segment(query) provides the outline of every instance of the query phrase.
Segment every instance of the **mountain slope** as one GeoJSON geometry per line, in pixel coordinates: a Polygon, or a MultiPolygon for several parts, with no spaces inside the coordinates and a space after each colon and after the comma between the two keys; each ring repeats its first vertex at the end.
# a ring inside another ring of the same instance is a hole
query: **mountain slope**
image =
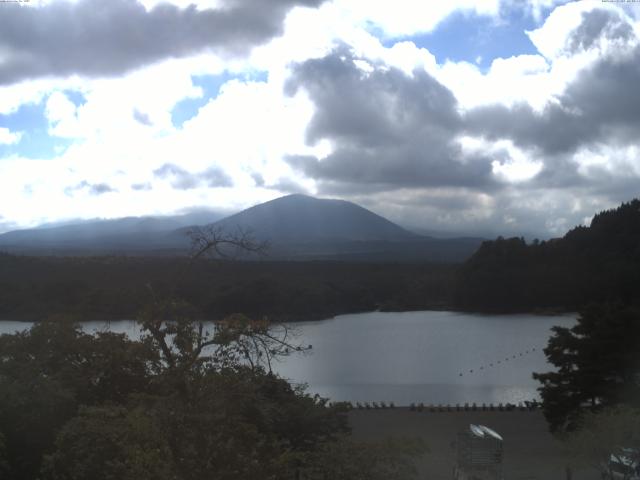
{"type": "Polygon", "coordinates": [[[635,199],[616,208],[596,214],[589,227],[581,226],[574,228],[562,238],[528,244],[521,238],[501,239],[484,243],[461,269],[456,294],[456,303],[461,308],[475,310],[514,311],[529,311],[535,309],[561,309],[576,310],[591,302],[616,302],[640,304],[640,294],[637,289],[640,284],[640,200],[635,199]]]}
{"type": "Polygon", "coordinates": [[[263,203],[221,220],[215,224],[227,231],[235,231],[239,229],[250,230],[255,237],[275,243],[285,243],[343,241],[405,241],[419,237],[384,218],[356,204],[342,200],[320,199],[298,194],[293,194],[263,203]]]}
{"type": "Polygon", "coordinates": [[[220,214],[212,211],[200,211],[182,215],[151,217],[129,217],[117,219],[93,220],[57,226],[52,225],[30,229],[19,230],[13,231],[0,235],[0,247],[11,250],[20,249],[58,249],[62,248],[77,249],[116,249],[125,247],[138,248],[143,248],[163,242],[164,237],[174,230],[189,225],[207,223],[220,219],[220,214]]]}

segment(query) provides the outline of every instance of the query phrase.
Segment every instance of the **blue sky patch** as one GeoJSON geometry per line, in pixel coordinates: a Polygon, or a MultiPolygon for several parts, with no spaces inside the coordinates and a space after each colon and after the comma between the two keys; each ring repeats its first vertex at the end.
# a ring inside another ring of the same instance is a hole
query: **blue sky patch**
{"type": "Polygon", "coordinates": [[[66,97],[77,107],[81,106],[82,104],[86,103],[86,99],[82,93],[78,91],[74,90],[64,90],[63,92],[66,97]]]}
{"type": "MultiPolygon", "coordinates": [[[[535,29],[537,25],[533,18],[522,10],[518,9],[508,12],[507,18],[500,20],[487,16],[482,16],[466,13],[455,13],[439,24],[435,30],[429,33],[411,37],[406,39],[414,42],[418,47],[427,49],[435,56],[438,63],[443,64],[448,59],[452,61],[466,61],[478,65],[484,72],[488,69],[495,58],[508,58],[516,55],[529,54],[536,54],[537,50],[530,40],[525,31],[535,29]]],[[[392,46],[394,42],[388,42],[388,46],[392,46]]]]}
{"type": "Polygon", "coordinates": [[[0,127],[8,128],[13,132],[22,132],[22,137],[18,143],[10,145],[0,144],[0,159],[15,155],[28,158],[41,159],[49,159],[60,155],[61,151],[70,145],[72,141],[68,139],[63,139],[49,136],[48,131],[49,126],[45,114],[46,97],[39,104],[24,104],[14,113],[7,115],[0,114],[0,127]]]}
{"type": "Polygon", "coordinates": [[[196,116],[200,108],[206,105],[211,99],[215,99],[218,95],[222,86],[227,82],[234,79],[245,81],[250,81],[265,82],[267,79],[267,72],[262,71],[243,74],[230,73],[229,71],[225,71],[219,75],[200,75],[191,77],[194,85],[200,87],[203,92],[203,96],[199,98],[187,98],[177,103],[172,110],[172,123],[179,128],[187,121],[196,116]]]}

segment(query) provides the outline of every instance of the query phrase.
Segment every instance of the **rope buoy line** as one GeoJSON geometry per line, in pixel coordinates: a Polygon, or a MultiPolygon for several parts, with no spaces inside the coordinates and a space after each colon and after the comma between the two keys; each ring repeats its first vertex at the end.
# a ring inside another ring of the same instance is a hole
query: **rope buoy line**
{"type": "MultiPolygon", "coordinates": [[[[526,411],[530,412],[535,411],[541,407],[541,403],[535,399],[532,401],[521,401],[516,404],[510,402],[494,404],[495,403],[484,403],[480,404],[474,403],[454,404],[436,404],[412,403],[408,406],[409,411],[426,412],[471,412],[482,411],[499,412],[526,411]]],[[[393,402],[360,402],[345,401],[341,402],[330,402],[326,405],[330,407],[342,405],[348,410],[370,410],[404,408],[408,407],[397,407],[393,402]]]]}
{"type": "MultiPolygon", "coordinates": [[[[522,352],[522,351],[512,355],[511,357],[508,356],[504,358],[504,360],[496,360],[495,365],[501,364],[503,361],[506,362],[511,359],[515,359],[518,357],[522,357],[527,354],[532,353],[536,351],[535,346],[522,352]]],[[[486,368],[494,367],[494,362],[487,364],[486,368]]],[[[485,365],[478,366],[478,370],[485,370],[485,365]]],[[[474,369],[469,369],[468,374],[474,373],[474,369]]],[[[464,376],[464,372],[460,372],[459,375],[460,377],[464,376]]]]}

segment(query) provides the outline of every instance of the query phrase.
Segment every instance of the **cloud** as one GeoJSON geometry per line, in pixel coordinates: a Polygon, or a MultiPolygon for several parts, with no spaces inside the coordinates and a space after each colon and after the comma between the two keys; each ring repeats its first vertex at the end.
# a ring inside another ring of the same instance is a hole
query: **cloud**
{"type": "MultiPolygon", "coordinates": [[[[558,8],[541,28],[530,34],[543,55],[530,55],[495,60],[488,72],[481,72],[475,66],[462,63],[439,65],[413,63],[414,70],[402,68],[375,48],[368,50],[340,47],[329,54],[294,65],[286,91],[290,95],[307,94],[315,109],[305,134],[308,146],[325,142],[331,147],[325,155],[293,153],[284,158],[295,170],[316,181],[318,192],[352,199],[390,217],[414,224],[424,222],[434,229],[510,234],[560,235],[573,226],[586,222],[592,213],[638,195],[640,180],[640,96],[634,94],[640,82],[640,53],[636,24],[620,10],[572,4],[558,8]],[[492,87],[491,95],[486,95],[459,101],[458,92],[492,87]],[[576,21],[561,26],[556,20],[571,16],[576,21]],[[462,86],[449,89],[452,77],[462,86]]],[[[406,51],[408,60],[417,58],[418,50],[406,51]]]]}
{"type": "Polygon", "coordinates": [[[117,190],[113,188],[109,185],[105,183],[92,183],[85,181],[78,183],[77,185],[65,188],[64,191],[67,196],[73,196],[74,192],[79,191],[83,191],[87,192],[91,195],[97,196],[102,195],[106,193],[117,192],[117,190]]]}
{"type": "Polygon", "coordinates": [[[244,55],[253,47],[261,44],[282,33],[284,20],[288,11],[296,6],[317,7],[323,0],[272,0],[268,2],[251,0],[228,0],[221,8],[200,10],[193,5],[182,9],[170,4],[160,4],[149,10],[135,0],[80,0],[76,2],[56,1],[39,6],[27,7],[17,4],[4,4],[0,18],[0,44],[3,48],[3,59],[0,63],[0,86],[44,76],[110,76],[120,74],[168,58],[184,57],[203,51],[213,51],[226,56],[244,55]]]}
{"type": "Polygon", "coordinates": [[[200,179],[204,180],[208,187],[229,187],[233,186],[233,182],[229,176],[221,169],[217,167],[211,167],[199,174],[200,179]]]}
{"type": "Polygon", "coordinates": [[[0,145],[4,144],[5,145],[10,145],[15,144],[19,142],[22,136],[22,132],[13,132],[7,128],[3,127],[0,127],[0,145]]]}
{"type": "Polygon", "coordinates": [[[544,155],[572,154],[581,147],[601,143],[636,143],[640,132],[640,97],[634,93],[640,83],[640,45],[623,57],[603,57],[581,72],[553,102],[548,104],[540,113],[536,112],[527,104],[522,103],[509,107],[498,105],[481,107],[471,110],[466,116],[465,128],[475,134],[480,134],[491,140],[506,138],[525,148],[540,150],[544,155]]]}
{"type": "Polygon", "coordinates": [[[473,188],[494,188],[498,186],[492,175],[491,159],[479,153],[473,156],[466,156],[455,139],[462,130],[462,119],[457,111],[457,101],[448,89],[423,70],[415,70],[411,76],[382,64],[373,65],[369,72],[359,68],[353,53],[343,46],[325,57],[307,61],[295,67],[286,91],[293,96],[300,88],[305,90],[315,105],[315,112],[307,128],[307,141],[312,144],[326,139],[332,146],[332,152],[324,158],[306,155],[291,155],[286,158],[292,167],[322,182],[321,191],[334,192],[351,188],[376,188],[380,190],[407,187],[448,186],[465,186],[473,188]]]}
{"type": "Polygon", "coordinates": [[[536,41],[545,38],[542,33],[549,33],[548,38],[555,38],[555,43],[545,43],[541,46],[552,59],[551,72],[572,64],[575,72],[562,90],[548,99],[543,108],[535,109],[528,103],[521,101],[511,105],[487,105],[471,109],[464,115],[465,130],[468,135],[481,137],[489,143],[506,139],[529,154],[543,160],[544,168],[530,181],[535,188],[564,189],[571,188],[576,192],[618,198],[619,191],[625,191],[630,197],[638,193],[628,187],[627,178],[640,182],[640,166],[636,156],[624,153],[629,149],[637,149],[640,132],[640,97],[635,93],[640,82],[640,42],[631,19],[622,12],[606,8],[594,8],[579,4],[571,4],[557,9],[540,29],[531,34],[536,41]],[[571,28],[558,24],[559,19],[570,19],[571,28]],[[594,162],[611,166],[610,171],[603,172],[594,162]],[[601,160],[602,152],[606,152],[607,160],[601,160]]]}
{"type": "Polygon", "coordinates": [[[203,184],[210,188],[221,187],[229,187],[233,186],[233,181],[225,172],[218,167],[213,166],[199,173],[191,173],[177,165],[170,163],[166,163],[152,172],[155,176],[162,179],[170,179],[172,187],[181,190],[188,190],[201,187],[203,184]]]}
{"type": "Polygon", "coordinates": [[[310,194],[307,188],[293,180],[289,178],[280,178],[275,182],[266,186],[266,188],[289,194],[291,193],[295,193],[310,194]]]}
{"type": "Polygon", "coordinates": [[[143,125],[147,126],[151,126],[154,124],[153,123],[150,118],[149,115],[139,111],[138,109],[134,109],[133,114],[133,116],[135,120],[143,125]]]}
{"type": "MultiPolygon", "coordinates": [[[[506,23],[528,11],[546,13],[556,0],[503,0],[481,4],[465,0],[427,4],[423,1],[381,2],[333,0],[316,9],[296,9],[273,28],[284,29],[284,36],[259,42],[241,40],[229,50],[224,32],[206,33],[218,37],[194,45],[197,31],[178,30],[185,36],[175,45],[149,43],[154,35],[131,40],[119,23],[81,33],[87,46],[67,46],[68,58],[54,51],[56,46],[25,43],[0,18],[0,61],[15,62],[19,50],[42,63],[33,71],[14,70],[20,79],[48,76],[0,87],[0,112],[15,112],[23,102],[44,106],[50,135],[67,137],[69,146],[51,161],[13,156],[0,161],[0,180],[6,201],[1,210],[5,217],[27,226],[69,215],[85,218],[167,213],[199,204],[224,206],[235,211],[289,192],[299,191],[354,200],[396,221],[459,233],[516,234],[527,232],[560,234],[596,211],[636,195],[640,177],[636,92],[638,59],[627,16],[597,2],[575,2],[559,7],[530,36],[539,52],[494,60],[488,69],[466,62],[440,62],[424,47],[430,37],[406,37],[399,43],[388,38],[429,30],[451,13],[490,15],[506,23]],[[171,121],[175,104],[186,98],[197,99],[193,117],[178,126],[171,121]],[[91,187],[102,184],[119,193],[91,194],[91,187]],[[89,45],[96,53],[88,65],[79,65],[89,45]],[[124,33],[111,36],[102,44],[95,39],[104,31],[124,33]],[[229,57],[250,50],[251,54],[242,58],[229,57]],[[33,194],[27,195],[24,185],[32,185],[33,194]],[[82,185],[78,192],[63,187],[82,185]],[[338,41],[350,45],[335,50],[338,41]],[[72,70],[80,75],[63,78],[72,70]]],[[[66,7],[87,25],[100,25],[99,10],[112,20],[115,12],[140,7],[130,1],[73,0],[66,7]],[[96,19],[88,18],[86,5],[94,5],[96,19]]],[[[176,18],[202,18],[223,13],[216,0],[187,14],[189,0],[170,0],[183,9],[164,9],[176,18]]],[[[158,24],[160,0],[144,0],[145,10],[139,11],[143,34],[158,24]]],[[[24,6],[39,13],[31,19],[38,26],[63,4],[54,0],[41,7],[24,6]]],[[[264,8],[271,2],[232,0],[225,13],[247,7],[264,8]]],[[[47,31],[57,39],[62,28],[53,22],[47,31]]],[[[0,63],[0,80],[9,73],[8,63],[0,63]]],[[[25,128],[8,123],[12,131],[25,128]]],[[[492,52],[482,53],[491,62],[492,52]]]]}
{"type": "Polygon", "coordinates": [[[459,11],[481,15],[498,16],[501,0],[484,0],[480,2],[473,0],[428,1],[420,0],[396,0],[392,2],[376,0],[339,0],[335,3],[341,8],[355,21],[374,29],[381,31],[386,37],[403,37],[419,33],[432,31],[435,27],[452,14],[459,11]]]}
{"type": "Polygon", "coordinates": [[[541,27],[527,33],[531,41],[542,55],[549,59],[565,58],[592,50],[606,50],[610,47],[618,48],[626,42],[633,41],[635,36],[632,18],[627,15],[623,9],[606,3],[587,2],[570,2],[557,8],[547,17],[541,27]]]}
{"type": "Polygon", "coordinates": [[[567,40],[566,48],[571,53],[588,50],[602,40],[613,41],[627,41],[632,40],[635,36],[634,29],[630,22],[626,20],[620,11],[606,9],[596,9],[582,13],[582,20],[578,28],[573,31],[567,40]]]}
{"type": "Polygon", "coordinates": [[[143,182],[145,183],[135,183],[131,185],[131,189],[135,190],[136,191],[147,191],[152,190],[153,187],[152,187],[151,183],[147,182],[143,182]]]}
{"type": "Polygon", "coordinates": [[[251,174],[251,177],[254,182],[256,187],[263,187],[265,184],[265,180],[261,173],[255,172],[251,174]]]}

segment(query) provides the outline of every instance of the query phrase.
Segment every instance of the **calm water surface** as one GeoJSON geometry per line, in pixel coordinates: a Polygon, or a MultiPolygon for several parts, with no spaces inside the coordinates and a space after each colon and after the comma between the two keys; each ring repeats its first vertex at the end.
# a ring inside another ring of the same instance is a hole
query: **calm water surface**
{"type": "MultiPolygon", "coordinates": [[[[536,390],[538,384],[531,377],[531,373],[551,370],[542,351],[550,335],[550,328],[555,325],[572,326],[575,322],[575,315],[559,316],[511,315],[481,315],[453,312],[422,311],[418,312],[390,313],[376,312],[338,316],[327,320],[294,324],[301,344],[313,346],[311,354],[290,356],[274,365],[275,370],[295,383],[307,382],[310,391],[335,400],[366,401],[392,401],[399,405],[422,402],[427,403],[480,403],[517,402],[538,398],[536,390]]],[[[91,332],[107,328],[137,338],[141,332],[134,321],[111,321],[108,326],[103,322],[83,322],[84,331],[91,332]]],[[[29,328],[30,324],[21,322],[0,322],[0,333],[8,333],[29,328]]]]}

